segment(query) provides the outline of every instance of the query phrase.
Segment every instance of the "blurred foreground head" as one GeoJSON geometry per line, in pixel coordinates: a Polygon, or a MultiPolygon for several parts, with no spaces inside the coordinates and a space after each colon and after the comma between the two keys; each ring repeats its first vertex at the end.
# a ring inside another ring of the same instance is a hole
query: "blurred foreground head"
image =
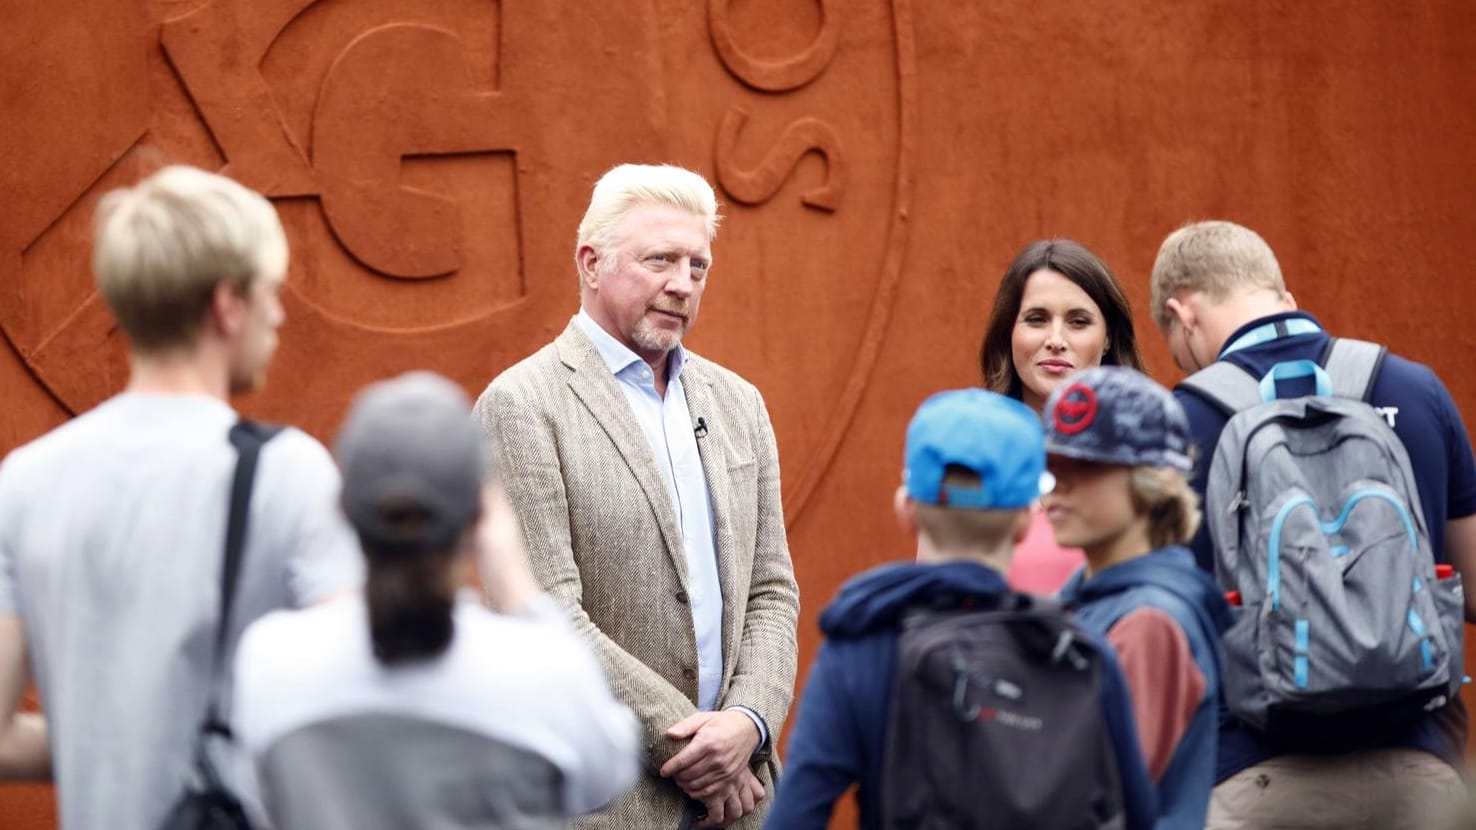
{"type": "Polygon", "coordinates": [[[276,211],[264,197],[223,176],[183,165],[163,168],[134,186],[111,191],[101,199],[96,217],[93,265],[99,291],[118,321],[136,361],[196,357],[201,351],[219,355],[231,392],[244,392],[259,386],[277,343],[276,331],[285,319],[278,295],[287,274],[288,245],[276,211]]]}
{"type": "Polygon", "coordinates": [[[385,664],[439,655],[451,641],[458,559],[475,551],[473,532],[481,512],[483,486],[488,473],[478,432],[470,419],[470,407],[464,392],[449,380],[428,372],[414,372],[370,386],[359,394],[337,438],[336,453],[343,477],[342,508],[360,541],[368,563],[366,593],[376,656],[385,664]]]}

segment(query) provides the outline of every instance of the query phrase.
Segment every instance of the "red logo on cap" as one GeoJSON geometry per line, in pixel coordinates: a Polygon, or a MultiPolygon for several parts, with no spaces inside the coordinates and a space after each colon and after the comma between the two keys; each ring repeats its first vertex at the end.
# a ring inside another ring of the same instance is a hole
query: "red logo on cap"
{"type": "Polygon", "coordinates": [[[1094,419],[1097,412],[1098,403],[1095,393],[1090,387],[1078,382],[1066,388],[1054,407],[1053,416],[1056,429],[1062,434],[1074,435],[1088,428],[1094,419]]]}

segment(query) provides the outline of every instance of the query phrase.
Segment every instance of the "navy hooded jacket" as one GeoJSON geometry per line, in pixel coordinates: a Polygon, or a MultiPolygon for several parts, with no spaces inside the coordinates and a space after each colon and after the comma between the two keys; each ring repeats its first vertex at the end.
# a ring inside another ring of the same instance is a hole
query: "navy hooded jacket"
{"type": "Polygon", "coordinates": [[[1205,682],[1205,690],[1190,724],[1181,737],[1157,785],[1160,830],[1198,830],[1204,826],[1211,791],[1216,781],[1217,700],[1220,684],[1222,657],[1220,638],[1233,620],[1230,608],[1212,580],[1198,568],[1188,548],[1171,546],[1107,568],[1086,580],[1083,568],[1060,590],[1060,597],[1085,627],[1103,636],[1128,613],[1146,607],[1167,613],[1184,633],[1195,663],[1205,682]]]}
{"type": "MultiPolygon", "coordinates": [[[[1397,436],[1408,451],[1436,563],[1447,562],[1444,537],[1447,521],[1476,515],[1476,464],[1463,420],[1443,382],[1427,367],[1389,353],[1369,394],[1369,403],[1386,413],[1397,436]]],[[[1341,749],[1411,748],[1432,754],[1463,770],[1467,714],[1459,696],[1450,704],[1389,737],[1382,728],[1371,735],[1342,735],[1352,744],[1341,749]]],[[[1219,744],[1218,780],[1224,780],[1248,768],[1283,755],[1329,752],[1328,748],[1292,740],[1274,740],[1223,711],[1219,744]]],[[[1320,361],[1332,338],[1319,326],[1317,332],[1282,336],[1221,355],[1221,359],[1243,368],[1254,377],[1261,378],[1277,363],[1303,359],[1320,361]]],[[[1205,495],[1209,465],[1228,416],[1195,392],[1180,387],[1174,393],[1188,416],[1194,441],[1203,460],[1190,483],[1201,497],[1205,495]]],[[[1230,335],[1226,343],[1233,343],[1255,329],[1296,320],[1317,321],[1306,312],[1291,311],[1252,320],[1230,335]]],[[[1212,574],[1214,569],[1212,547],[1204,524],[1190,545],[1203,569],[1212,574]]]]}
{"type": "MultiPolygon", "coordinates": [[[[958,561],[941,564],[900,563],[881,566],[849,580],[822,614],[819,625],[828,638],[817,655],[800,702],[789,743],[785,769],[766,827],[775,830],[827,827],[834,804],[852,784],[857,784],[862,828],[880,827],[883,769],[901,615],[908,608],[944,593],[960,599],[991,599],[1009,591],[1001,574],[979,563],[958,561]]],[[[1129,830],[1152,827],[1155,811],[1153,788],[1139,751],[1130,701],[1110,646],[1097,642],[1105,661],[1100,703],[1117,758],[1129,830]]],[[[1045,759],[1030,759],[1028,763],[1045,763],[1045,759]]]]}

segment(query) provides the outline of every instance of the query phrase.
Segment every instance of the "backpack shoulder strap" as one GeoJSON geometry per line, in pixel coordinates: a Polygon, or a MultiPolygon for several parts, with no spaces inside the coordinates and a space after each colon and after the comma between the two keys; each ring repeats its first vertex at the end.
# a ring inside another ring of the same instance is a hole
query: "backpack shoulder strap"
{"type": "Polygon", "coordinates": [[[1088,670],[1098,652],[1097,645],[1063,604],[1056,597],[1019,593],[1015,593],[1014,610],[1027,614],[1031,622],[1019,629],[1020,642],[1037,655],[1048,658],[1051,663],[1065,662],[1078,671],[1088,670]]]}
{"type": "Polygon", "coordinates": [[[1214,405],[1228,417],[1262,403],[1259,385],[1256,379],[1243,369],[1232,363],[1220,360],[1202,369],[1179,383],[1179,388],[1187,389],[1214,405]]]}
{"type": "Polygon", "coordinates": [[[281,431],[280,426],[242,420],[232,427],[228,437],[238,452],[238,459],[233,476],[223,557],[221,603],[215,638],[215,665],[218,673],[223,653],[244,547],[247,519],[259,453],[263,445],[281,431]]]}
{"type": "Polygon", "coordinates": [[[1387,352],[1387,348],[1380,344],[1345,338],[1335,338],[1332,342],[1323,364],[1332,384],[1332,391],[1335,396],[1368,401],[1375,381],[1387,352]]]}
{"type": "Polygon", "coordinates": [[[245,543],[247,520],[259,454],[263,445],[282,430],[280,426],[241,420],[231,428],[228,438],[238,453],[232,480],[222,563],[220,605],[216,625],[211,667],[212,684],[205,719],[201,726],[201,734],[229,733],[220,717],[219,690],[214,684],[223,674],[229,624],[245,543]]]}

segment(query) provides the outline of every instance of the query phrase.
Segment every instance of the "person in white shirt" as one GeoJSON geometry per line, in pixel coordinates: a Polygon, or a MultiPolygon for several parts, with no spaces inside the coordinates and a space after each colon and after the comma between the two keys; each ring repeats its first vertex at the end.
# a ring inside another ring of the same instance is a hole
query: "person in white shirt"
{"type": "Polygon", "coordinates": [[[614,698],[595,658],[532,577],[516,519],[485,459],[465,394],[444,378],[428,373],[414,373],[371,386],[359,396],[336,442],[344,483],[341,504],[362,545],[368,573],[364,591],[306,611],[275,613],[259,621],[243,637],[236,666],[235,729],[253,764],[261,806],[278,829],[561,827],[566,817],[598,808],[629,789],[640,770],[635,716],[614,698]],[[464,587],[479,564],[491,611],[464,587]]]}
{"type": "MultiPolygon", "coordinates": [[[[246,625],[269,611],[309,605],[354,589],[363,575],[353,535],[336,507],[339,477],[327,449],[303,431],[284,429],[261,448],[234,598],[218,657],[216,643],[228,509],[238,454],[228,437],[240,418],[228,401],[263,384],[285,315],[279,295],[289,274],[287,238],[271,202],[226,177],[186,166],[171,166],[105,196],[98,205],[93,261],[98,290],[127,342],[131,372],[125,390],[7,456],[0,468],[0,779],[55,777],[60,825],[71,830],[153,830],[196,779],[193,747],[212,692],[225,688],[213,669],[229,665],[229,654],[246,625]],[[30,679],[37,687],[45,717],[16,711],[30,679]]],[[[204,750],[213,759],[223,743],[214,738],[204,750]]]]}

